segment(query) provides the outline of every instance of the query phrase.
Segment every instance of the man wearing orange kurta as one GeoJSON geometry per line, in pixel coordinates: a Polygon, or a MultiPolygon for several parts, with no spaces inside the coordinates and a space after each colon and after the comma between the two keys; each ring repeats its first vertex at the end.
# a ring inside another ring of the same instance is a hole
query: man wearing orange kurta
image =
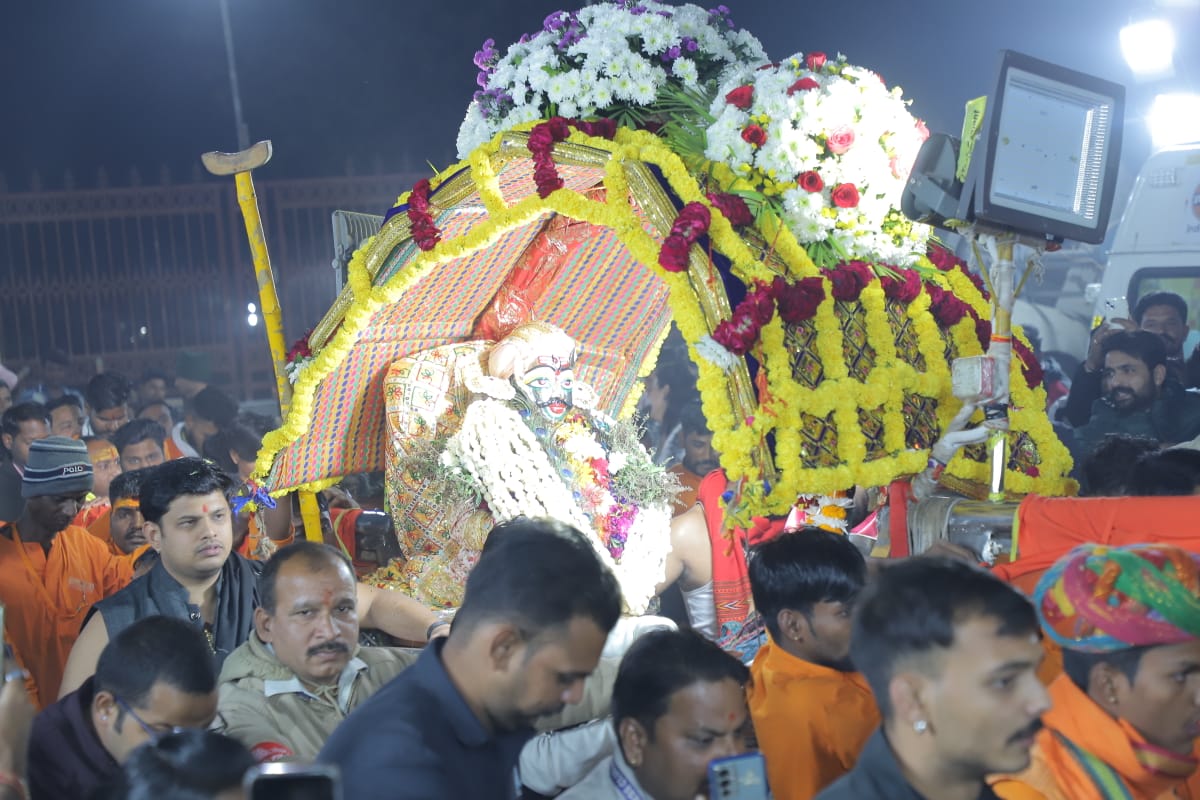
{"type": "Polygon", "coordinates": [[[92,604],[124,587],[133,577],[133,559],[114,557],[103,544],[84,529],[70,523],[92,488],[92,467],[84,443],[62,437],[48,437],[32,444],[22,481],[25,508],[20,517],[0,527],[0,601],[5,605],[4,640],[13,646],[17,661],[30,673],[30,693],[40,708],[56,700],[66,659],[92,604]]]}
{"type": "Polygon", "coordinates": [[[1038,584],[1034,597],[1045,632],[1063,647],[1063,673],[1050,687],[1053,708],[1042,717],[1046,727],[1038,736],[1031,765],[1024,773],[992,779],[995,793],[1006,800],[1069,800],[1123,798],[1134,800],[1200,799],[1200,567],[1200,556],[1172,546],[1147,544],[1115,548],[1084,544],[1055,563],[1038,584]]]}
{"type": "Polygon", "coordinates": [[[867,579],[866,561],[846,536],[810,527],[772,539],[753,550],[748,569],[754,602],[769,631],[769,641],[760,648],[752,667],[748,701],[758,743],[767,763],[769,783],[776,800],[809,800],[854,767],[861,749],[880,723],[880,715],[868,684],[850,663],[851,610],[867,579]]]}

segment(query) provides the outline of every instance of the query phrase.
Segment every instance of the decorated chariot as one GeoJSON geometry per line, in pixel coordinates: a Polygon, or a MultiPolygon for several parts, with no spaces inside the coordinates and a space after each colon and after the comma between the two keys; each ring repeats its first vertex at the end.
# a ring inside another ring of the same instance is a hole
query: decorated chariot
{"type": "MultiPolygon", "coordinates": [[[[430,603],[452,606],[493,522],[524,514],[555,516],[583,530],[620,577],[630,612],[642,613],[661,582],[669,548],[671,482],[651,461],[628,420],[672,321],[697,365],[699,392],[726,480],[718,511],[730,532],[857,487],[886,487],[935,470],[940,483],[981,499],[1002,484],[1008,494],[1069,495],[1071,461],[1047,420],[1039,366],[1019,330],[1010,330],[1003,302],[997,316],[987,282],[897,208],[908,173],[927,132],[897,88],[839,56],[802,52],[772,63],[751,34],[734,26],[727,10],[639,1],[598,3],[549,16],[538,30],[502,52],[489,40],[476,55],[480,84],[458,135],[459,162],[401,195],[380,229],[353,255],[342,294],[287,363],[290,403],[283,425],[264,439],[257,472],[273,494],[316,492],[353,473],[383,470],[402,555],[371,579],[412,592],[430,603]],[[982,420],[982,413],[953,398],[951,363],[990,351],[1006,374],[997,377],[1010,404],[1000,451],[972,435],[945,465],[930,462],[939,439],[982,420]]],[[[318,531],[308,502],[305,527],[318,531]]]]}

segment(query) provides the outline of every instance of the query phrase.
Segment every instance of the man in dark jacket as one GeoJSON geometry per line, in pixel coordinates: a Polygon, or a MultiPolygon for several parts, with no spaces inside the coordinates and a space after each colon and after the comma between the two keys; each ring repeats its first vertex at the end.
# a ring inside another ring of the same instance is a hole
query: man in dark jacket
{"type": "Polygon", "coordinates": [[[1166,363],[1166,351],[1160,336],[1146,331],[1118,332],[1106,339],[1103,347],[1102,398],[1094,402],[1090,422],[1075,430],[1075,452],[1079,460],[1090,455],[1109,433],[1148,437],[1166,445],[1190,440],[1200,434],[1200,394],[1187,392],[1169,373],[1166,363]]]}
{"type": "Polygon", "coordinates": [[[1194,385],[1187,379],[1183,348],[1189,329],[1187,324],[1188,310],[1186,302],[1179,294],[1159,291],[1144,295],[1132,310],[1132,319],[1113,319],[1111,324],[1104,322],[1093,331],[1087,356],[1072,378],[1070,393],[1065,405],[1065,415],[1068,422],[1075,427],[1081,427],[1090,420],[1094,402],[1102,397],[1104,346],[1108,338],[1120,332],[1145,331],[1160,336],[1166,351],[1165,362],[1168,374],[1185,385],[1194,385]]]}
{"type": "Polygon", "coordinates": [[[990,800],[996,797],[985,781],[988,775],[1024,770],[1050,699],[1035,671],[1044,657],[1035,609],[1025,597],[990,574],[962,562],[927,557],[905,560],[882,570],[860,602],[852,632],[851,659],[869,681],[884,722],[867,743],[853,770],[818,795],[818,800],[948,800],[968,797],[990,800]]]}
{"type": "Polygon", "coordinates": [[[115,637],[103,651],[94,677],[88,679],[83,686],[47,708],[34,722],[29,748],[28,781],[32,799],[87,798],[120,773],[120,765],[138,745],[179,728],[207,729],[217,712],[216,675],[204,636],[187,622],[159,616],[142,619],[115,637]]]}

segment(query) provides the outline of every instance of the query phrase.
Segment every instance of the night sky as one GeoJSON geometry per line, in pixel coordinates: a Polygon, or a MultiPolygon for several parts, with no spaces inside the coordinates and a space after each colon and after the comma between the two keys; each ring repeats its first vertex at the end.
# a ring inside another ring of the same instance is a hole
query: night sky
{"type": "MultiPolygon", "coordinates": [[[[452,161],[456,130],[475,86],[472,53],[487,36],[503,45],[539,28],[547,13],[565,7],[559,0],[337,0],[230,0],[242,97],[251,139],[272,138],[277,156],[265,173],[273,178],[342,175],[349,159],[358,174],[418,169],[426,160],[441,168],[452,161]]],[[[152,184],[165,164],[176,182],[190,179],[201,151],[237,149],[219,12],[216,0],[7,0],[0,15],[0,99],[4,112],[0,135],[0,168],[11,191],[28,189],[35,169],[47,188],[59,188],[69,168],[78,187],[94,186],[98,167],[105,167],[112,185],[124,185],[133,166],[152,184]]],[[[1118,51],[1117,32],[1141,4],[1128,0],[864,0],[841,2],[728,1],[735,21],[758,36],[773,59],[808,50],[839,51],[902,87],[931,129],[958,133],[964,100],[990,91],[1000,48],[1006,47],[1130,85],[1126,163],[1137,165],[1150,145],[1138,117],[1158,87],[1134,85],[1118,51]]],[[[1200,79],[1200,8],[1169,8],[1178,25],[1183,78],[1200,79]]]]}

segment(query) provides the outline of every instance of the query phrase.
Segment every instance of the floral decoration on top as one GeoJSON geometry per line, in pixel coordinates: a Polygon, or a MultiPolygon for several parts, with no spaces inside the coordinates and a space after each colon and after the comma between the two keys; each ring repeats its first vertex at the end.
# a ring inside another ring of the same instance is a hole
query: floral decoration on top
{"type": "Polygon", "coordinates": [[[780,218],[818,266],[829,267],[852,260],[913,267],[923,255],[930,228],[908,221],[897,208],[911,165],[929,131],[909,111],[899,88],[889,89],[877,73],[848,63],[843,56],[831,59],[815,51],[756,69],[748,65],[722,85],[710,108],[711,122],[705,134],[705,157],[728,167],[737,190],[751,199],[757,213],[780,218]]]}
{"type": "Polygon", "coordinates": [[[285,358],[285,371],[290,383],[295,384],[300,374],[315,357],[310,344],[310,339],[314,330],[310,329],[305,335],[296,341],[288,351],[285,358]]]}
{"type": "Polygon", "coordinates": [[[653,121],[655,106],[667,93],[707,89],[710,94],[737,64],[766,62],[762,44],[748,32],[735,28],[724,5],[710,11],[691,4],[676,6],[648,0],[595,3],[573,12],[559,11],[547,16],[539,33],[527,34],[501,54],[490,38],[475,55],[479,87],[458,134],[457,149],[462,158],[497,134],[516,125],[550,117],[608,117],[627,127],[640,127],[653,121]]]}

